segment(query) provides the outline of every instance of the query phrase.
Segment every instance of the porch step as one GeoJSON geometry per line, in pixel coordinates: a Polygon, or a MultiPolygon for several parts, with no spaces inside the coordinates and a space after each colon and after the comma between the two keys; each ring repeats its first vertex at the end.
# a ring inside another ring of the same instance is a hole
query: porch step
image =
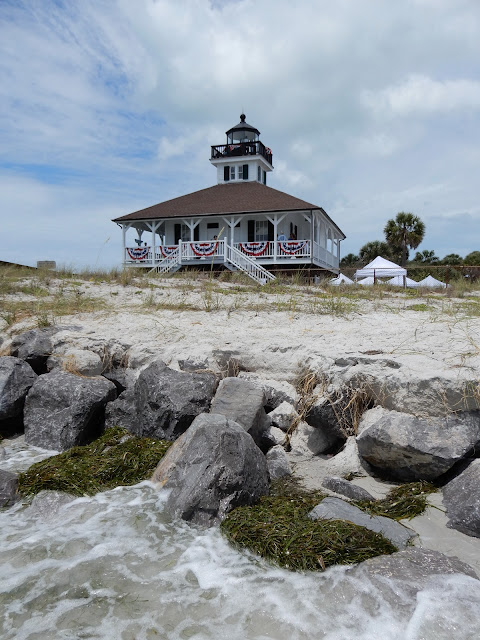
{"type": "Polygon", "coordinates": [[[162,274],[173,273],[179,270],[181,266],[180,259],[179,250],[178,248],[166,257],[156,266],[151,269],[148,273],[155,273],[162,274]]]}
{"type": "Polygon", "coordinates": [[[276,279],[274,275],[262,266],[235,248],[225,243],[225,265],[231,270],[238,270],[243,272],[255,281],[263,286],[268,282],[276,279]]]}

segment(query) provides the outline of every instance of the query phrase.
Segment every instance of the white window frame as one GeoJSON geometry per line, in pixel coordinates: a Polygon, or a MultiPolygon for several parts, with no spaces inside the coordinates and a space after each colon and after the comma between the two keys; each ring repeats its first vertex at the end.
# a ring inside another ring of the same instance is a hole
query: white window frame
{"type": "Polygon", "coordinates": [[[235,174],[236,176],[235,169],[236,169],[235,165],[231,165],[230,168],[230,180],[235,180],[235,174]]]}
{"type": "Polygon", "coordinates": [[[255,241],[259,242],[260,241],[268,241],[268,222],[265,220],[255,220],[255,241]]]}
{"type": "Polygon", "coordinates": [[[239,180],[243,180],[243,165],[239,165],[238,170],[238,178],[239,180]]]}

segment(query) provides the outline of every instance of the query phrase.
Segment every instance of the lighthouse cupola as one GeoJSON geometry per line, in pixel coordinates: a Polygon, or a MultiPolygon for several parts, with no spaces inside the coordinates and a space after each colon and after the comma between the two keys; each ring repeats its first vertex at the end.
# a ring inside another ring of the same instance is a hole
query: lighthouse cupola
{"type": "Polygon", "coordinates": [[[273,170],[272,157],[272,151],[261,142],[259,130],[246,122],[246,116],[241,114],[239,123],[226,132],[227,139],[225,144],[211,146],[211,162],[217,169],[217,183],[222,184],[243,181],[257,181],[266,185],[266,174],[273,170]]]}

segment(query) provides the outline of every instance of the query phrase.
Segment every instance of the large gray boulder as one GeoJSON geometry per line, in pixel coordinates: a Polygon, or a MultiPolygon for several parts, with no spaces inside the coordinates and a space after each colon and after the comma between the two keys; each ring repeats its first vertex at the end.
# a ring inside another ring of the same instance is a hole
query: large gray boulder
{"type": "Polygon", "coordinates": [[[62,451],[76,445],[81,445],[97,436],[103,430],[105,405],[116,397],[115,385],[103,377],[85,378],[60,370],[56,370],[50,373],[39,376],[27,395],[24,411],[25,441],[35,446],[62,451]]]}
{"type": "Polygon", "coordinates": [[[47,361],[47,370],[51,371],[59,367],[70,372],[89,377],[97,376],[101,374],[103,370],[103,364],[102,360],[98,354],[87,349],[68,348],[63,354],[57,353],[49,357],[47,361]]]}
{"type": "Polygon", "coordinates": [[[11,506],[18,500],[18,474],[4,469],[0,469],[0,508],[11,506]]]}
{"type": "Polygon", "coordinates": [[[466,456],[480,441],[480,414],[476,412],[452,414],[443,417],[417,418],[411,415],[377,407],[365,413],[360,424],[360,433],[357,439],[359,453],[368,463],[394,479],[411,481],[416,480],[434,480],[446,472],[457,462],[466,456]]]}
{"type": "Polygon", "coordinates": [[[4,420],[18,416],[22,413],[25,400],[28,391],[35,381],[37,376],[29,364],[18,358],[10,356],[0,357],[0,422],[4,420]]]}
{"type": "Polygon", "coordinates": [[[247,380],[231,377],[221,381],[211,405],[211,413],[219,414],[240,424],[253,438],[259,447],[266,452],[272,443],[266,443],[267,433],[271,423],[265,412],[264,406],[265,398],[262,388],[247,380]]]}
{"type": "Polygon", "coordinates": [[[261,387],[264,393],[265,401],[265,406],[275,410],[283,401],[295,406],[299,397],[294,386],[288,382],[263,378],[254,373],[239,371],[238,378],[247,380],[261,387]]]}
{"type": "Polygon", "coordinates": [[[447,484],[443,487],[444,504],[446,508],[446,514],[448,518],[447,526],[451,528],[456,529],[469,536],[480,537],[480,459],[476,459],[461,473],[447,484]]]}
{"type": "Polygon", "coordinates": [[[209,410],[216,385],[216,377],[210,373],[193,373],[181,372],[170,369],[162,360],[156,360],[146,367],[139,375],[133,387],[124,391],[117,400],[108,405],[106,415],[106,426],[119,425],[137,435],[161,439],[174,440],[189,428],[196,416],[209,410]]]}
{"type": "Polygon", "coordinates": [[[353,434],[352,418],[348,403],[348,398],[346,394],[338,391],[329,395],[319,395],[310,408],[306,416],[307,423],[320,431],[327,445],[324,449],[337,449],[341,447],[349,435],[353,434]]]}
{"type": "Polygon", "coordinates": [[[400,524],[394,520],[381,516],[371,516],[357,507],[338,498],[332,497],[327,497],[309,513],[309,517],[314,520],[320,519],[337,520],[345,520],[374,532],[380,533],[399,549],[405,548],[412,538],[416,535],[415,532],[400,524]]]}
{"type": "Polygon", "coordinates": [[[262,495],[268,494],[268,473],[266,459],[243,427],[221,415],[209,414],[202,414],[195,419],[187,432],[178,438],[160,462],[153,476],[152,481],[171,491],[167,500],[167,510],[174,516],[204,526],[211,526],[219,523],[229,511],[238,506],[255,503],[262,495]]]}
{"type": "Polygon", "coordinates": [[[52,336],[57,330],[54,326],[41,329],[32,329],[16,336],[12,340],[10,349],[11,355],[26,361],[38,375],[47,372],[47,360],[53,351],[52,336]]]}
{"type": "Polygon", "coordinates": [[[429,586],[435,576],[462,574],[478,580],[478,578],[474,570],[468,565],[455,557],[448,557],[437,551],[413,547],[390,555],[382,555],[365,561],[348,570],[348,574],[362,581],[372,582],[389,601],[397,607],[399,602],[398,586],[401,585],[401,590],[413,599],[411,604],[416,605],[415,597],[418,592],[429,586]]]}

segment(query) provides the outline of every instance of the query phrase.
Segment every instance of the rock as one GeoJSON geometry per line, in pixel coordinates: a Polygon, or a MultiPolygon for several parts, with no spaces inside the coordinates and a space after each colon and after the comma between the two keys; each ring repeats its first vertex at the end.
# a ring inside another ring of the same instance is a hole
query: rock
{"type": "Polygon", "coordinates": [[[161,487],[171,490],[166,505],[169,512],[174,516],[204,526],[211,526],[219,523],[229,511],[238,506],[251,504],[268,493],[268,473],[266,459],[243,427],[221,415],[211,414],[202,414],[195,419],[187,432],[179,437],[160,462],[152,478],[152,482],[159,483],[161,487]]]}
{"type": "Polygon", "coordinates": [[[195,358],[191,357],[186,359],[178,359],[178,365],[181,371],[194,372],[209,369],[208,359],[195,358]]]}
{"type": "Polygon", "coordinates": [[[275,409],[285,401],[295,407],[298,400],[298,395],[294,386],[286,381],[281,381],[270,379],[265,379],[260,377],[255,373],[239,371],[238,378],[248,380],[256,384],[260,385],[264,393],[266,408],[275,409]]]}
{"type": "Polygon", "coordinates": [[[162,360],[156,360],[141,371],[133,387],[124,391],[116,401],[109,404],[106,413],[106,426],[116,425],[124,427],[136,435],[162,439],[174,440],[190,426],[196,416],[209,410],[216,384],[215,374],[207,373],[189,373],[176,371],[169,368],[162,360]]]}
{"type": "Polygon", "coordinates": [[[269,450],[266,455],[266,458],[269,474],[271,481],[276,480],[285,476],[293,474],[286,454],[282,446],[276,445],[269,450]]]}
{"type": "Polygon", "coordinates": [[[285,401],[284,401],[279,405],[272,411],[268,413],[268,417],[270,418],[273,425],[286,433],[294,420],[298,418],[298,414],[293,405],[285,401]]]}
{"type": "Polygon", "coordinates": [[[446,508],[446,514],[449,519],[447,525],[450,528],[456,529],[461,532],[469,536],[480,537],[480,459],[476,459],[461,473],[447,484],[443,487],[444,504],[446,508]]]}
{"type": "Polygon", "coordinates": [[[394,479],[411,481],[416,480],[434,480],[450,469],[458,461],[465,457],[480,441],[480,416],[479,412],[451,414],[445,417],[433,417],[426,419],[417,418],[411,415],[377,407],[364,413],[360,426],[360,431],[357,442],[360,455],[370,464],[394,479]]]}
{"type": "Polygon", "coordinates": [[[302,456],[307,455],[317,455],[322,453],[329,449],[331,445],[331,440],[327,437],[325,435],[321,429],[314,428],[305,422],[300,422],[300,423],[292,435],[290,440],[291,452],[294,455],[298,455],[302,456]]]}
{"type": "Polygon", "coordinates": [[[445,370],[440,376],[438,369],[421,369],[417,371],[392,360],[369,358],[356,358],[356,365],[338,371],[337,384],[361,389],[369,395],[376,405],[389,409],[422,417],[435,416],[440,417],[452,412],[463,411],[472,411],[480,409],[478,393],[478,379],[469,376],[457,369],[445,370]]]}
{"type": "Polygon", "coordinates": [[[33,384],[37,377],[30,365],[23,360],[16,357],[8,356],[0,357],[0,421],[15,417],[22,413],[25,400],[28,391],[33,384]]]}
{"type": "Polygon", "coordinates": [[[330,443],[330,449],[339,449],[349,436],[356,434],[358,423],[362,414],[371,402],[367,394],[354,388],[346,386],[335,389],[330,386],[327,390],[321,385],[314,390],[317,397],[308,412],[305,419],[313,427],[321,430],[330,443]]]}
{"type": "Polygon", "coordinates": [[[376,499],[366,490],[338,476],[326,476],[322,482],[322,486],[330,490],[353,500],[367,500],[372,501],[376,499]]]}
{"type": "Polygon", "coordinates": [[[283,445],[285,441],[285,433],[280,429],[276,427],[272,426],[265,432],[273,443],[273,446],[279,445],[283,445]]]}
{"type": "Polygon", "coordinates": [[[18,474],[0,468],[0,508],[1,508],[13,505],[18,500],[18,474]]]}
{"type": "Polygon", "coordinates": [[[134,385],[136,379],[132,372],[128,369],[123,368],[119,367],[120,368],[114,368],[110,370],[102,373],[103,377],[109,380],[115,384],[117,391],[119,395],[125,391],[128,388],[134,385]]]}
{"type": "Polygon", "coordinates": [[[211,406],[211,413],[223,415],[227,418],[240,424],[253,438],[257,444],[264,450],[262,446],[262,439],[270,424],[264,409],[265,400],[263,390],[251,382],[240,378],[226,378],[220,382],[211,406]]]}
{"type": "Polygon", "coordinates": [[[345,520],[375,532],[380,533],[399,549],[405,548],[411,539],[416,535],[413,531],[393,520],[382,516],[371,516],[355,506],[337,498],[331,497],[327,497],[309,513],[309,517],[314,520],[320,519],[339,520],[345,520]]]}
{"type": "Polygon", "coordinates": [[[115,385],[102,377],[92,378],[81,377],[61,370],[56,370],[52,372],[38,377],[27,395],[24,412],[25,442],[37,446],[62,451],[76,445],[83,444],[97,436],[103,430],[105,405],[116,397],[115,385]]]}
{"type": "Polygon", "coordinates": [[[29,507],[29,513],[32,514],[42,520],[47,521],[58,513],[62,507],[76,499],[76,497],[64,492],[49,490],[42,490],[34,497],[29,507]]]}
{"type": "Polygon", "coordinates": [[[68,349],[62,354],[56,354],[49,357],[47,361],[47,370],[51,371],[59,367],[66,371],[89,377],[97,376],[102,373],[103,365],[101,358],[94,352],[84,349],[68,349]]]}
{"type": "Polygon", "coordinates": [[[35,373],[40,374],[47,372],[46,363],[53,350],[51,337],[57,330],[54,326],[42,329],[33,329],[14,337],[11,344],[11,355],[26,361],[31,366],[35,373]]]}
{"type": "MultiPolygon", "coordinates": [[[[437,551],[413,547],[390,555],[383,555],[369,559],[348,570],[348,574],[356,577],[361,581],[367,579],[373,582],[383,594],[387,588],[394,589],[394,585],[384,579],[394,580],[396,584],[401,583],[402,589],[415,601],[416,594],[427,587],[433,576],[442,576],[454,574],[462,574],[478,580],[476,573],[470,566],[454,557],[448,557],[437,551]]],[[[393,602],[398,603],[398,593],[391,593],[393,602]]]]}

